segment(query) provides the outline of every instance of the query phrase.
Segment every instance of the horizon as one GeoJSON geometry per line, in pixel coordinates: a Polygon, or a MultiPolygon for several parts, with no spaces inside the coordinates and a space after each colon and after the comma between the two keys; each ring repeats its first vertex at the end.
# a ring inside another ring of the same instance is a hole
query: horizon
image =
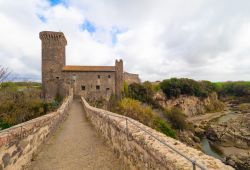
{"type": "Polygon", "coordinates": [[[250,52],[250,10],[249,12],[250,2],[246,1],[237,2],[233,1],[198,1],[194,0],[186,2],[185,0],[171,1],[160,1],[156,2],[149,0],[143,2],[130,0],[125,3],[112,0],[108,3],[84,0],[80,2],[76,0],[26,0],[21,2],[5,1],[0,2],[1,37],[0,42],[0,60],[3,67],[9,68],[12,73],[11,77],[21,80],[41,82],[41,42],[39,38],[39,31],[60,31],[64,33],[68,43],[66,47],[66,65],[113,65],[115,60],[121,58],[124,62],[124,68],[127,72],[139,74],[142,81],[160,81],[174,77],[181,78],[190,78],[198,81],[205,80],[213,82],[242,81],[250,81],[250,60],[249,56],[250,52]]]}

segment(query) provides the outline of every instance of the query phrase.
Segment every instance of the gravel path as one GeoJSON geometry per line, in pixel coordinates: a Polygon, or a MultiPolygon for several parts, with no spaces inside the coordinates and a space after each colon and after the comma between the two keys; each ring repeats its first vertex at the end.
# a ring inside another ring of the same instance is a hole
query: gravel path
{"type": "Polygon", "coordinates": [[[80,102],[81,101],[74,101],[71,106],[67,120],[61,125],[56,132],[42,147],[40,152],[34,158],[30,165],[24,169],[33,170],[86,170],[120,170],[124,169],[123,166],[123,161],[117,159],[110,148],[105,144],[103,140],[95,131],[95,130],[87,120],[84,114],[84,111],[80,102]]]}

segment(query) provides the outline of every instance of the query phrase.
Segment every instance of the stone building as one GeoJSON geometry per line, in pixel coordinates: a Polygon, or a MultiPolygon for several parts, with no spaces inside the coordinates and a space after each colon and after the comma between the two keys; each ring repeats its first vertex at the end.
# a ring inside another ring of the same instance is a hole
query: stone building
{"type": "Polygon", "coordinates": [[[65,96],[67,92],[69,87],[73,87],[75,95],[82,95],[87,98],[96,99],[104,98],[107,99],[114,93],[120,99],[123,86],[123,82],[127,79],[131,82],[131,80],[139,80],[139,76],[137,76],[133,74],[125,73],[127,75],[124,75],[123,68],[123,60],[116,60],[114,66],[74,66],[66,65],[66,61],[65,48],[67,44],[67,40],[62,32],[42,31],[39,36],[42,42],[42,89],[43,97],[47,100],[52,99],[58,95],[65,96]]]}

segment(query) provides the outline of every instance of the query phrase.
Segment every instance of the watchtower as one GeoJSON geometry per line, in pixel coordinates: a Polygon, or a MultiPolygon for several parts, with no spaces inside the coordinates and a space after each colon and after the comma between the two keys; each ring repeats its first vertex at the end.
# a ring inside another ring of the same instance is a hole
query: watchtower
{"type": "Polygon", "coordinates": [[[59,32],[43,31],[44,32],[40,32],[39,36],[42,42],[42,87],[43,97],[47,100],[53,99],[57,95],[62,95],[63,91],[63,84],[62,69],[64,65],[65,67],[65,46],[67,45],[67,41],[63,33],[59,32]]]}
{"type": "Polygon", "coordinates": [[[115,63],[115,93],[117,98],[120,99],[121,97],[124,80],[123,73],[123,62],[120,58],[120,60],[116,60],[115,63]]]}

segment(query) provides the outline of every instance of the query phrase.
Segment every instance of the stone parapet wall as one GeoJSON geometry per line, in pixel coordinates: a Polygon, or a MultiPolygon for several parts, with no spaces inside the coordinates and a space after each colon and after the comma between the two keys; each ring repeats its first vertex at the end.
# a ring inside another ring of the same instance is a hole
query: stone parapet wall
{"type": "MultiPolygon", "coordinates": [[[[141,129],[144,129],[165,143],[166,143],[191,159],[195,159],[199,163],[203,165],[208,169],[219,170],[229,170],[233,169],[233,168],[224,164],[219,160],[205,154],[197,150],[187,146],[179,141],[166,136],[165,135],[150,128],[130,118],[124,116],[120,116],[117,114],[90,106],[82,96],[82,101],[87,117],[112,148],[117,155],[119,157],[125,160],[125,163],[130,167],[126,169],[162,169],[175,170],[179,169],[184,170],[188,170],[192,169],[192,163],[168,147],[164,145],[154,138],[147,133],[146,133],[141,129]]],[[[197,170],[201,168],[196,167],[197,170]]]]}
{"type": "Polygon", "coordinates": [[[16,170],[23,169],[23,165],[24,166],[31,161],[33,155],[37,150],[38,148],[45,140],[58,126],[66,117],[69,106],[73,99],[73,91],[71,90],[69,96],[65,99],[63,103],[57,111],[45,115],[31,120],[17,125],[5,130],[0,131],[0,169],[12,170],[16,170]]]}

